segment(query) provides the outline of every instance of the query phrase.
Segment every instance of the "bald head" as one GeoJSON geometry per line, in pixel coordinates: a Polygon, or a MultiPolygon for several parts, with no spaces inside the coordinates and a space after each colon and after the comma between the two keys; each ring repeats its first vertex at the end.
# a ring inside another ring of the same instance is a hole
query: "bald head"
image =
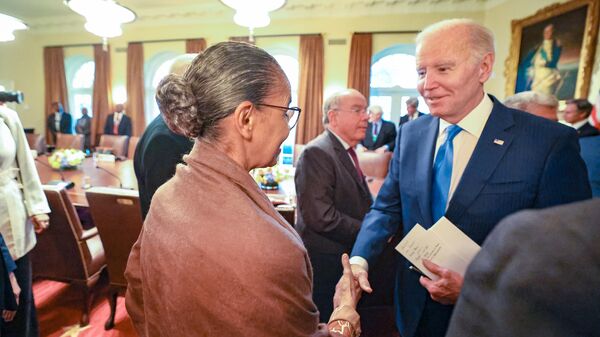
{"type": "Polygon", "coordinates": [[[530,91],[524,91],[511,96],[505,99],[504,104],[509,107],[525,111],[534,115],[558,122],[557,112],[558,108],[558,101],[554,96],[538,92],[530,91]]]}
{"type": "Polygon", "coordinates": [[[327,98],[324,103],[323,108],[323,124],[328,124],[329,122],[328,112],[335,109],[339,108],[341,101],[346,97],[360,97],[366,101],[365,97],[358,90],[352,89],[345,89],[345,90],[337,92],[327,98]]]}

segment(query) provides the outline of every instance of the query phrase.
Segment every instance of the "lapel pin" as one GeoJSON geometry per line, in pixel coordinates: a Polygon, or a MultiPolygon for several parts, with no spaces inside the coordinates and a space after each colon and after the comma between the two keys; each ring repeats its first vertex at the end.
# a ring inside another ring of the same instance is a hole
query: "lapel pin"
{"type": "Polygon", "coordinates": [[[494,144],[501,145],[505,144],[504,143],[504,141],[499,139],[494,139],[494,144]]]}

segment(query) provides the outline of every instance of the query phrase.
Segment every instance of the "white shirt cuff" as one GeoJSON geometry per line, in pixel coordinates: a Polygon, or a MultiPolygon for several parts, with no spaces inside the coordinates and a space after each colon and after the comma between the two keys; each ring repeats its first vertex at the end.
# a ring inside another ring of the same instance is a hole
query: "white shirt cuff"
{"type": "Polygon", "coordinates": [[[368,264],[367,260],[362,257],[358,256],[354,256],[349,259],[350,264],[354,264],[358,265],[363,268],[368,272],[368,264]]]}

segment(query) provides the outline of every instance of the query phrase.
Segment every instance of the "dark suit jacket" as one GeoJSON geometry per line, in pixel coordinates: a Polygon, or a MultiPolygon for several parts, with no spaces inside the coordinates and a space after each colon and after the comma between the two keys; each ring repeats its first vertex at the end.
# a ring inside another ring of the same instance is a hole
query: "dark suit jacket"
{"type": "Polygon", "coordinates": [[[148,126],[141,137],[137,145],[134,156],[134,168],[138,183],[140,202],[144,220],[148,212],[152,198],[157,189],[174,175],[175,171],[176,165],[183,162],[183,155],[189,153],[193,145],[193,141],[183,136],[174,133],[168,128],[163,119],[161,114],[154,119],[148,126]]]}
{"type": "MultiPolygon", "coordinates": [[[[589,198],[591,193],[584,164],[579,154],[579,146],[575,130],[569,127],[518,110],[506,108],[493,97],[494,106],[468,164],[450,201],[445,216],[478,244],[482,244],[489,233],[504,216],[526,208],[542,208],[589,198]],[[495,139],[504,140],[502,145],[496,144],[495,139]]],[[[439,118],[430,115],[426,115],[400,127],[396,147],[388,175],[371,210],[366,216],[352,252],[352,256],[363,256],[372,266],[388,240],[400,227],[405,235],[417,222],[428,229],[432,225],[431,204],[432,167],[435,145],[438,134],[439,118]]],[[[426,308],[429,328],[444,334],[454,306],[445,306],[431,300],[426,290],[419,283],[417,274],[408,270],[408,261],[402,258],[397,270],[397,325],[403,337],[412,337],[426,308]]]]}
{"type": "Polygon", "coordinates": [[[395,144],[395,139],[397,134],[395,125],[393,123],[383,120],[382,121],[381,128],[375,141],[373,141],[372,132],[372,123],[369,123],[367,128],[366,135],[365,139],[360,143],[365,147],[370,150],[375,150],[380,147],[386,145],[388,146],[389,151],[393,151],[395,144]]]}
{"type": "Polygon", "coordinates": [[[580,138],[579,142],[581,147],[581,155],[587,167],[589,180],[591,185],[593,197],[600,197],[600,136],[594,136],[588,137],[580,138]]]}
{"type": "Polygon", "coordinates": [[[482,248],[467,270],[462,290],[451,321],[447,337],[478,336],[545,336],[600,336],[600,244],[600,229],[597,224],[600,217],[600,198],[541,210],[532,210],[520,212],[504,219],[489,236],[482,248]]]}
{"type": "Polygon", "coordinates": [[[595,127],[588,123],[587,123],[582,126],[576,130],[580,138],[587,137],[596,136],[600,134],[599,130],[595,128],[595,127]]]}
{"type": "Polygon", "coordinates": [[[347,152],[337,138],[327,130],[307,144],[298,161],[295,175],[295,179],[298,207],[297,229],[302,238],[309,253],[314,252],[340,255],[351,250],[362,221],[372,202],[372,198],[365,180],[360,178],[347,152]]]}
{"type": "Polygon", "coordinates": [[[61,133],[68,134],[73,134],[72,125],[72,118],[71,114],[67,112],[63,112],[61,117],[60,124],[60,130],[56,130],[55,125],[55,112],[48,116],[47,127],[50,131],[56,143],[56,135],[57,131],[61,133]]]}
{"type": "MultiPolygon", "coordinates": [[[[401,117],[399,123],[399,125],[401,125],[409,121],[409,117],[408,114],[406,115],[401,117]]],[[[424,113],[417,111],[418,117],[416,118],[423,116],[424,114],[424,113]]]]}
{"type": "MultiPolygon", "coordinates": [[[[118,135],[124,135],[131,136],[132,132],[132,127],[131,118],[125,114],[123,114],[120,122],[118,128],[118,135]]],[[[108,115],[105,123],[104,134],[113,135],[114,117],[114,112],[113,114],[108,115]]]]}

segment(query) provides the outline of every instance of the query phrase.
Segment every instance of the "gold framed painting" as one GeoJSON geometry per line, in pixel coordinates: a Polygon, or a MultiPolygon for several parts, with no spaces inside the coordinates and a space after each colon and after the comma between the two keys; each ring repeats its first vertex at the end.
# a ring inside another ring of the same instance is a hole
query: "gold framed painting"
{"type": "Polygon", "coordinates": [[[575,0],[564,3],[551,5],[526,18],[512,21],[512,38],[509,56],[505,62],[506,96],[523,91],[531,90],[554,95],[560,100],[587,97],[589,89],[598,32],[600,0],[575,0]]]}

